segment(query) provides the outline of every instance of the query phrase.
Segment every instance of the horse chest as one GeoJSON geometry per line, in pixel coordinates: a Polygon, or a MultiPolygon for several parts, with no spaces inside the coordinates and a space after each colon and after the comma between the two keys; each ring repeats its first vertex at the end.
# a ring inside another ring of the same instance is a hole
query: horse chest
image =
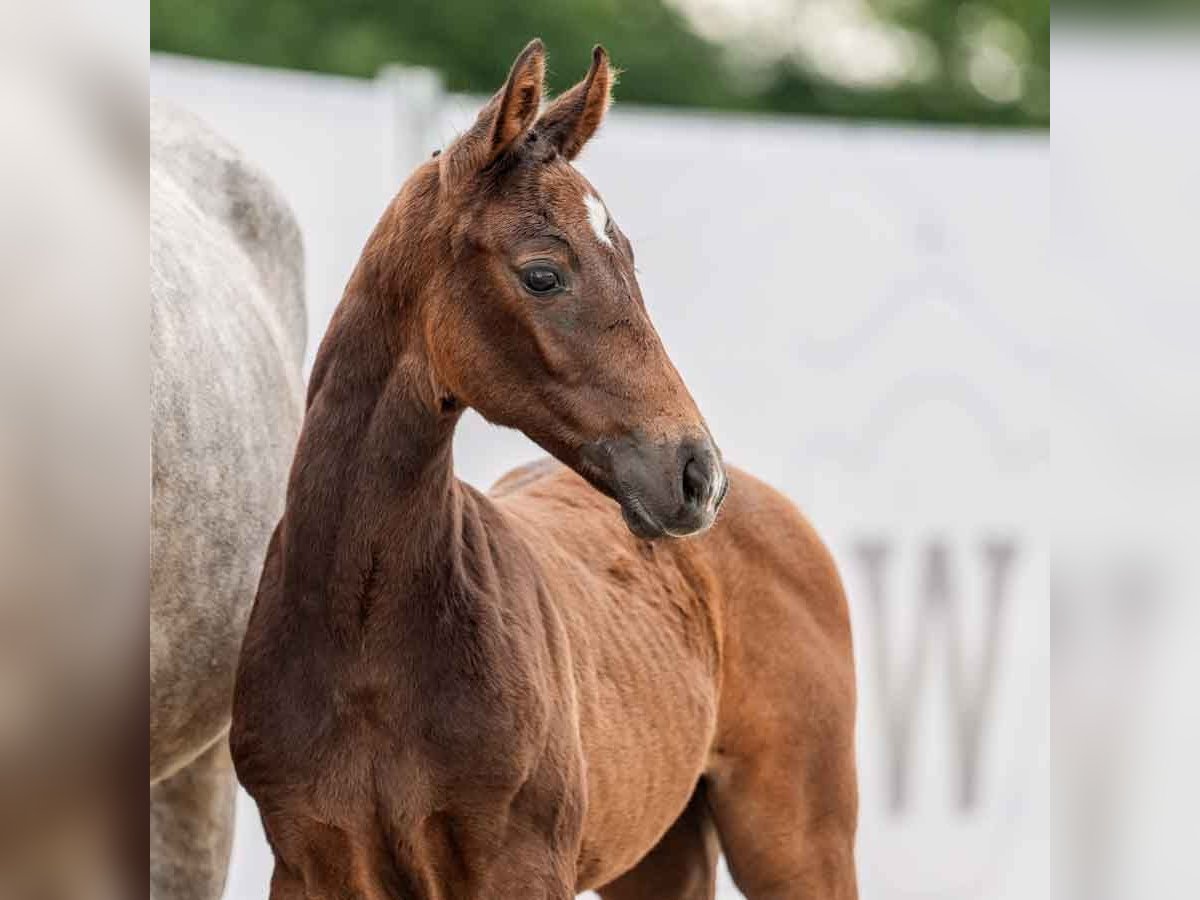
{"type": "Polygon", "coordinates": [[[369,638],[335,663],[326,690],[328,706],[323,741],[332,753],[365,752],[398,783],[423,778],[433,791],[470,790],[507,792],[528,777],[546,743],[571,730],[567,664],[542,633],[542,625],[526,614],[482,602],[441,613],[402,616],[378,630],[387,637],[369,638]]]}
{"type": "Polygon", "coordinates": [[[336,880],[352,881],[365,872],[393,872],[417,896],[464,897],[512,865],[512,854],[555,845],[575,846],[583,818],[584,798],[581,753],[562,685],[553,684],[553,665],[535,650],[499,657],[444,648],[441,653],[393,655],[388,670],[374,667],[374,653],[360,654],[354,665],[341,671],[327,695],[330,704],[301,786],[283,804],[290,812],[275,819],[275,830],[297,836],[290,848],[275,841],[282,853],[291,853],[298,870],[328,867],[332,857],[349,859],[367,847],[388,848],[339,871],[336,880]],[[314,844],[313,820],[330,823],[347,850],[333,854],[325,844],[314,844]]]}

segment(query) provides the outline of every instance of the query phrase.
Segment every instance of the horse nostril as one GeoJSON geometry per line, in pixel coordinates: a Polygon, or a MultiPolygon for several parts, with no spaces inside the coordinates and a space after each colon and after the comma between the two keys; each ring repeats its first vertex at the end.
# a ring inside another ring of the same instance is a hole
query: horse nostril
{"type": "Polygon", "coordinates": [[[683,495],[686,504],[691,507],[700,507],[706,504],[709,498],[711,487],[710,477],[706,469],[694,456],[686,464],[683,471],[683,495]]]}

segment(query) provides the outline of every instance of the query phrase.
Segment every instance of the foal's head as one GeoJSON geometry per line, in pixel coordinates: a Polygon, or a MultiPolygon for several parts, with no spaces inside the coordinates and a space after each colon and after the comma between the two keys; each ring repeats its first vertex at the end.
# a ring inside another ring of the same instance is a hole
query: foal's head
{"type": "Polygon", "coordinates": [[[517,58],[505,85],[482,110],[473,126],[434,161],[439,189],[431,234],[442,258],[426,294],[428,345],[433,371],[450,403],[471,406],[492,422],[517,428],[620,503],[628,528],[641,537],[684,536],[710,526],[728,486],[720,456],[703,419],[650,322],[636,278],[632,247],[598,193],[571,163],[598,128],[608,108],[614,76],[604,49],[596,47],[588,77],[541,110],[545,51],[535,40],[517,58]]]}

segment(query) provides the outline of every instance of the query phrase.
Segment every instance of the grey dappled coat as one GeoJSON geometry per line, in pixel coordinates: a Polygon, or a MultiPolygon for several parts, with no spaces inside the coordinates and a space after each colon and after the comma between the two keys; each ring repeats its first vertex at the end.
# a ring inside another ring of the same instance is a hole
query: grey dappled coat
{"type": "Polygon", "coordinates": [[[282,512],[287,474],[302,416],[302,367],[306,332],[301,235],[289,209],[267,178],[193,116],[160,103],[151,110],[150,340],[153,498],[150,646],[150,778],[152,786],[152,878],[156,896],[201,897],[220,891],[230,840],[233,782],[223,749],[238,651],[270,534],[282,512]]]}

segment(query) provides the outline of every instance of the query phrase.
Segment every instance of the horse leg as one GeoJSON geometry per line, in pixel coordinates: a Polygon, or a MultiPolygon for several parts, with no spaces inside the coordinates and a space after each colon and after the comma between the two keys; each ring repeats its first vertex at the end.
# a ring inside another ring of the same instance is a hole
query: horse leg
{"type": "Polygon", "coordinates": [[[714,792],[713,811],[733,881],[748,900],[857,900],[853,825],[840,815],[826,819],[790,780],[796,778],[795,767],[774,761],[757,765],[749,764],[722,779],[714,792]]]}
{"type": "MultiPolygon", "coordinates": [[[[524,843],[506,848],[504,862],[488,883],[485,891],[470,894],[471,900],[490,900],[494,898],[521,898],[525,900],[575,900],[576,854],[547,850],[536,841],[532,844],[524,843]]],[[[452,892],[446,896],[460,896],[452,892]]]]}
{"type": "Polygon", "coordinates": [[[706,787],[703,780],[697,787],[685,810],[662,838],[634,868],[598,891],[602,900],[715,900],[716,870],[719,853],[718,838],[708,805],[706,787]]]}
{"type": "Polygon", "coordinates": [[[225,737],[223,737],[179,772],[150,787],[150,857],[151,897],[155,900],[215,900],[221,896],[225,883],[233,836],[236,786],[225,737]]]}
{"type": "MultiPolygon", "coordinates": [[[[782,712],[782,698],[772,698],[773,710],[762,717],[759,734],[725,746],[710,774],[710,807],[733,880],[748,900],[854,900],[858,897],[854,855],[857,803],[852,721],[841,715],[827,716],[828,710],[814,712],[814,718],[782,712]]],[[[789,701],[795,710],[797,695],[811,701],[814,695],[800,691],[789,701]]]]}
{"type": "Polygon", "coordinates": [[[273,870],[269,892],[269,900],[307,900],[308,895],[303,881],[290,873],[277,862],[273,870]]]}
{"type": "Polygon", "coordinates": [[[733,880],[748,900],[857,900],[854,846],[858,804],[855,755],[855,683],[847,613],[841,589],[830,566],[824,578],[765,586],[751,602],[730,604],[726,663],[716,741],[708,773],[710,806],[733,880]]]}

